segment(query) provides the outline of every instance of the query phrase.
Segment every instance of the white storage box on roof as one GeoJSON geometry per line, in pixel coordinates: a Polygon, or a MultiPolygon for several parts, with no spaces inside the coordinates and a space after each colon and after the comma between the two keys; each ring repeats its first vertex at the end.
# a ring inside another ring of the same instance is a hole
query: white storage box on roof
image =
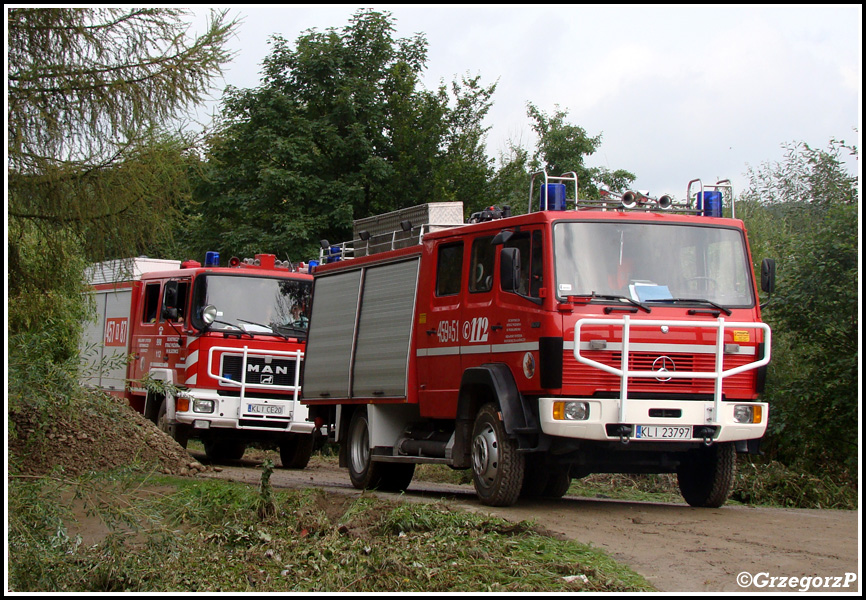
{"type": "Polygon", "coordinates": [[[130,259],[117,259],[94,264],[87,268],[85,272],[86,281],[92,285],[97,285],[127,281],[139,280],[142,274],[147,272],[179,269],[181,262],[176,260],[154,259],[146,257],[137,257],[130,259]]]}

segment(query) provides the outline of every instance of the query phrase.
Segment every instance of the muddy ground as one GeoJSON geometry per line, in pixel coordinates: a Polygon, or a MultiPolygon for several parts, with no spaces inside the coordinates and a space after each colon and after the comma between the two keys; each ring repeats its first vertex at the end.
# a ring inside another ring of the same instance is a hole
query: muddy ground
{"type": "MultiPolygon", "coordinates": [[[[776,509],[729,506],[718,509],[695,509],[683,504],[651,503],[569,497],[556,501],[520,501],[513,507],[493,509],[479,504],[471,486],[413,481],[405,495],[378,493],[381,497],[401,501],[441,501],[469,510],[493,514],[511,521],[532,520],[555,534],[601,548],[618,561],[629,565],[659,590],[669,592],[791,592],[800,591],[855,592],[860,590],[859,523],[857,511],[776,509]]],[[[9,457],[24,457],[9,472],[18,475],[41,475],[60,464],[68,474],[110,469],[136,462],[160,464],[159,471],[173,475],[224,478],[258,485],[261,477],[260,459],[252,452],[244,460],[224,465],[209,465],[204,453],[187,452],[132,410],[128,421],[105,423],[83,418],[76,423],[56,423],[46,429],[19,417],[14,424],[16,435],[9,440],[9,457]]],[[[272,486],[287,488],[319,487],[334,494],[335,505],[361,493],[350,485],[348,474],[331,459],[313,458],[308,468],[299,472],[277,468],[271,479],[272,486]]]]}
{"type": "MultiPolygon", "coordinates": [[[[859,590],[859,527],[857,511],[786,509],[727,506],[717,509],[699,509],[676,503],[631,502],[606,499],[567,497],[554,501],[520,500],[514,507],[490,508],[478,503],[472,486],[413,481],[406,494],[375,493],[383,498],[407,501],[441,501],[469,510],[492,514],[511,521],[534,520],[552,533],[603,549],[606,553],[643,575],[657,590],[669,592],[753,592],[788,593],[802,591],[855,592],[859,590]],[[815,585],[818,576],[822,585],[815,585]]],[[[360,495],[351,485],[347,472],[333,461],[314,457],[307,469],[300,471],[276,469],[270,481],[276,487],[290,488],[317,487],[339,494],[360,495]]],[[[260,461],[248,458],[207,471],[203,475],[257,484],[261,478],[260,461]]],[[[204,453],[191,453],[203,463],[208,463],[204,453]]]]}

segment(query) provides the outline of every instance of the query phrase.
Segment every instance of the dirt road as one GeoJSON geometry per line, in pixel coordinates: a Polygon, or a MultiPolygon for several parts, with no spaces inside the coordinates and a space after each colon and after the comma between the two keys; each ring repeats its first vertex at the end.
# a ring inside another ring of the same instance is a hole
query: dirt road
{"type": "MultiPolygon", "coordinates": [[[[511,521],[532,520],[554,533],[596,547],[643,575],[657,590],[669,592],[753,592],[788,593],[800,591],[857,592],[861,589],[858,513],[850,511],[779,509],[727,506],[720,509],[695,509],[686,505],[567,497],[556,501],[521,501],[509,508],[489,508],[476,501],[473,487],[413,481],[405,495],[376,493],[384,498],[412,501],[443,501],[468,510],[492,514],[511,521]]],[[[277,469],[270,480],[274,486],[287,488],[316,487],[343,494],[361,494],[350,485],[348,474],[334,464],[314,459],[306,470],[298,471],[277,469]]],[[[244,460],[207,475],[258,484],[260,480],[259,462],[244,460]]],[[[193,453],[203,463],[205,456],[193,453]]]]}

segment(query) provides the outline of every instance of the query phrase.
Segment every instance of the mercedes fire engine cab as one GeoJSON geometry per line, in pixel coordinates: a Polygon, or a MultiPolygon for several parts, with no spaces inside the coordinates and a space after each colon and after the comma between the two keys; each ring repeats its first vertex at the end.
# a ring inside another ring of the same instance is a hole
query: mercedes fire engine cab
{"type": "MultiPolygon", "coordinates": [[[[382,222],[401,224],[400,232],[389,237],[380,231],[358,230],[354,242],[334,246],[322,241],[330,262],[316,268],[310,329],[303,378],[303,401],[318,424],[328,425],[330,438],[341,443],[340,460],[355,487],[401,490],[408,486],[418,463],[437,463],[471,471],[481,503],[509,506],[520,497],[561,497],[573,479],[593,473],[677,473],[681,492],[689,505],[718,507],[726,501],[733,481],[736,452],[754,452],[767,427],[768,405],[758,400],[770,354],[770,329],[763,323],[743,221],[722,217],[723,198],[732,195],[728,182],[704,187],[698,179],[690,182],[684,203],[638,193],[604,194],[599,202],[578,201],[576,174],[553,177],[541,172],[532,176],[529,213],[517,216],[495,207],[473,214],[469,223],[440,228],[431,233],[401,215],[388,215],[382,222]],[[538,209],[532,210],[537,177],[540,186],[538,209]]],[[[763,262],[764,290],[771,291],[773,262],[763,262]]]]}
{"type": "Polygon", "coordinates": [[[210,460],[240,459],[251,441],[279,447],[284,468],[305,468],[314,447],[313,424],[307,420],[307,408],[299,402],[299,381],[306,340],[313,277],[266,253],[251,259],[231,259],[228,266],[219,267],[219,253],[207,252],[205,264],[144,258],[110,261],[90,266],[88,276],[97,309],[98,320],[85,326],[82,353],[90,363],[90,375],[83,381],[128,400],[133,408],[159,425],[185,448],[190,437],[200,439],[210,460]]]}

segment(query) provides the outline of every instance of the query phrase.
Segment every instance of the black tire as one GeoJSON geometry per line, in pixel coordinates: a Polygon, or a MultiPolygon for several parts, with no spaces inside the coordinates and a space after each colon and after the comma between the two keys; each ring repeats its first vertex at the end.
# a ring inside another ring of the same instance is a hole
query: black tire
{"type": "Polygon", "coordinates": [[[524,456],[518,453],[518,446],[516,441],[508,438],[503,424],[498,415],[498,407],[491,403],[483,406],[476,416],[473,428],[471,449],[473,480],[476,492],[482,504],[493,506],[510,506],[516,502],[521,492],[525,470],[524,456]]]}
{"type": "Polygon", "coordinates": [[[736,455],[733,443],[718,443],[692,452],[679,466],[677,472],[679,488],[683,497],[690,506],[697,507],[717,508],[722,506],[728,498],[732,489],[736,470],[736,455]]]}
{"type": "Polygon", "coordinates": [[[414,475],[415,463],[389,463],[375,462],[371,461],[369,424],[366,407],[357,408],[351,418],[347,435],[347,460],[350,478],[354,487],[358,489],[376,489],[384,491],[406,491],[414,475]]]}
{"type": "Polygon", "coordinates": [[[555,499],[562,498],[567,492],[570,487],[571,479],[568,467],[557,466],[550,472],[547,483],[542,493],[544,498],[555,499]]]}
{"type": "Polygon", "coordinates": [[[520,498],[528,499],[539,498],[546,498],[555,499],[560,498],[568,491],[571,481],[568,466],[554,465],[545,462],[542,455],[532,454],[525,457],[525,469],[523,482],[521,487],[520,498]]]}
{"type": "Polygon", "coordinates": [[[525,456],[525,469],[524,476],[519,497],[526,499],[541,498],[548,483],[550,474],[543,462],[535,455],[525,456]]]}
{"type": "Polygon", "coordinates": [[[204,448],[208,459],[214,462],[235,461],[241,459],[245,453],[246,447],[246,443],[229,440],[210,440],[204,440],[204,448]]]}
{"type": "Polygon", "coordinates": [[[173,438],[182,448],[186,449],[188,444],[189,436],[189,427],[182,424],[169,424],[166,417],[167,409],[167,404],[165,399],[163,398],[158,411],[156,423],[157,427],[167,435],[173,438]]]}
{"type": "Polygon", "coordinates": [[[314,434],[289,434],[284,442],[280,444],[280,455],[283,468],[292,469],[304,469],[307,465],[313,452],[314,442],[314,434]]]}

